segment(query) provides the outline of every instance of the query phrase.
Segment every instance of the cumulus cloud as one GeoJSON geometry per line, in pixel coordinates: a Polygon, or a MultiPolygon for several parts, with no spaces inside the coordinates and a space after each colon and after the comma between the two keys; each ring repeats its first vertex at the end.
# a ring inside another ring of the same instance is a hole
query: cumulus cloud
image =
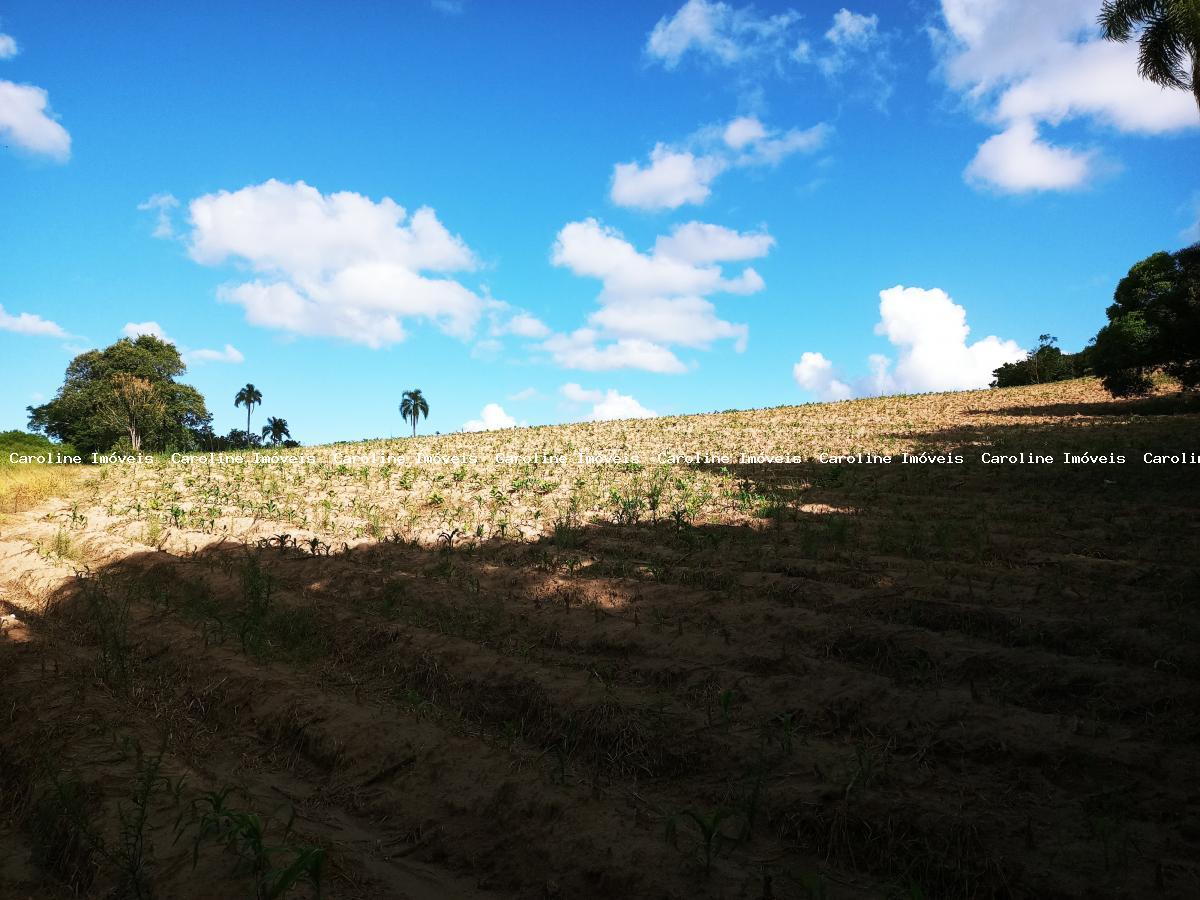
{"type": "Polygon", "coordinates": [[[189,350],[181,346],[167,334],[161,325],[154,320],[143,322],[127,322],[121,331],[123,337],[134,339],[144,335],[148,335],[177,346],[184,362],[189,365],[211,362],[238,364],[244,362],[244,355],[228,342],[222,350],[204,349],[189,350]]]}
{"type": "Polygon", "coordinates": [[[799,386],[812,394],[822,401],[831,401],[849,399],[854,393],[853,388],[834,377],[832,362],[819,352],[805,352],[793,368],[793,376],[799,386]]]}
{"type": "Polygon", "coordinates": [[[616,164],[613,172],[610,195],[614,203],[623,206],[644,209],[673,209],[686,203],[702,203],[711,193],[710,184],[725,167],[725,163],[717,157],[697,157],[689,151],[676,151],[659,142],[651,152],[649,165],[643,166],[636,162],[616,164]]]}
{"type": "Polygon", "coordinates": [[[1014,193],[1054,190],[1066,190],[1082,186],[1091,175],[1095,151],[1079,151],[1051,145],[1040,139],[1036,125],[1030,120],[1020,120],[1012,124],[1004,131],[984,141],[964,173],[968,183],[1014,193]]]}
{"type": "Polygon", "coordinates": [[[874,332],[886,338],[899,352],[895,361],[879,353],[868,358],[869,374],[853,384],[837,377],[833,363],[820,353],[806,352],[792,369],[799,386],[823,400],[845,399],[854,396],[974,389],[989,386],[994,370],[1005,363],[1023,359],[1027,353],[1015,342],[991,336],[970,343],[965,309],[940,290],[897,286],[880,292],[880,319],[874,332]]]}
{"type": "MultiPolygon", "coordinates": [[[[71,137],[51,111],[47,92],[39,87],[0,79],[0,142],[9,142],[31,153],[47,156],[59,162],[64,162],[70,157],[71,137]]],[[[11,59],[18,54],[19,48],[15,38],[0,32],[0,60],[11,59]]]]}
{"type": "Polygon", "coordinates": [[[652,150],[645,165],[636,161],[614,165],[609,197],[616,205],[645,210],[674,209],[686,204],[701,204],[711,195],[712,184],[720,174],[731,169],[753,166],[776,166],[792,154],[816,152],[826,141],[831,129],[823,123],[806,129],[795,128],[784,131],[769,128],[754,116],[741,116],[722,126],[709,126],[688,137],[680,147],[659,142],[652,150]]]}
{"type": "Polygon", "coordinates": [[[0,304],[0,330],[6,331],[29,336],[40,336],[66,338],[71,336],[60,326],[54,322],[43,318],[35,314],[24,312],[16,315],[8,314],[0,304]]]}
{"type": "Polygon", "coordinates": [[[174,236],[174,228],[171,216],[173,210],[179,206],[179,201],[175,196],[169,193],[157,193],[138,204],[137,209],[141,211],[153,211],[157,215],[153,235],[155,238],[168,239],[174,236]]]}
{"type": "Polygon", "coordinates": [[[518,423],[515,418],[507,414],[499,404],[489,403],[483,407],[479,418],[464,423],[462,430],[468,432],[476,432],[496,430],[517,427],[518,423]]]}
{"type": "Polygon", "coordinates": [[[71,139],[69,133],[54,117],[50,109],[47,92],[40,87],[0,80],[0,139],[14,144],[32,153],[47,156],[59,162],[65,162],[70,156],[71,139]]]}
{"type": "Polygon", "coordinates": [[[750,266],[727,278],[720,264],[765,257],[775,242],[766,232],[743,233],[715,225],[697,222],[682,224],[656,240],[653,250],[642,253],[614,229],[589,219],[564,225],[553,247],[552,262],[580,276],[600,280],[599,308],[589,316],[588,325],[568,334],[553,335],[541,345],[560,366],[589,370],[633,368],[662,373],[686,372],[686,367],[671,350],[670,344],[702,349],[719,340],[732,340],[740,353],[746,347],[748,327],[718,318],[715,305],[707,298],[716,294],[752,294],[764,288],[763,279],[750,266]]]}
{"type": "Polygon", "coordinates": [[[636,418],[650,418],[658,415],[654,411],[646,408],[630,395],[623,395],[613,388],[606,391],[584,388],[576,383],[568,383],[561,386],[560,392],[569,402],[577,404],[592,404],[592,408],[586,417],[586,421],[605,421],[636,418]]]}
{"type": "Polygon", "coordinates": [[[998,134],[984,142],[965,173],[969,181],[1013,193],[1077,188],[1089,182],[1098,171],[1099,154],[1094,150],[1054,146],[1039,136],[1041,128],[1073,120],[1091,121],[1124,133],[1161,134],[1196,127],[1195,103],[1187,92],[1163,89],[1137,76],[1137,45],[1103,41],[1096,26],[1097,4],[1092,0],[1059,0],[1051,5],[1039,0],[941,0],[942,26],[932,32],[945,80],[981,118],[1000,130],[998,134]]]}
{"type": "Polygon", "coordinates": [[[450,233],[428,206],[411,214],[388,197],[377,202],[354,192],[323,193],[301,181],[291,184],[272,179],[259,185],[202,196],[190,202],[189,252],[196,262],[210,266],[234,261],[257,275],[255,279],[221,287],[218,298],[243,306],[249,323],[294,334],[338,338],[377,349],[405,339],[404,319],[430,320],[447,333],[467,340],[490,301],[451,278],[428,275],[474,270],[477,259],[461,238],[450,233]]]}

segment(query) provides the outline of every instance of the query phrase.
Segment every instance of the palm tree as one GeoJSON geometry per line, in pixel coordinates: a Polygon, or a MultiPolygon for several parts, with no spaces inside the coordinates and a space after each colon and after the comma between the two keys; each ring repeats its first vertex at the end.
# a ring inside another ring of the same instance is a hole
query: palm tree
{"type": "Polygon", "coordinates": [[[269,435],[273,444],[277,446],[284,437],[291,438],[286,419],[272,417],[268,417],[267,425],[263,427],[261,433],[264,438],[269,435]]]}
{"type": "Polygon", "coordinates": [[[429,406],[420,389],[413,389],[404,393],[399,408],[402,417],[407,421],[411,421],[413,430],[413,437],[415,437],[418,419],[422,414],[427,419],[429,410],[429,406]]]}
{"type": "Polygon", "coordinates": [[[1098,20],[1108,41],[1128,42],[1140,25],[1138,70],[1141,76],[1161,86],[1192,91],[1200,108],[1200,0],[1105,0],[1098,20]]]}
{"type": "Polygon", "coordinates": [[[252,383],[248,383],[235,395],[235,407],[245,404],[247,411],[247,423],[246,434],[247,444],[250,445],[250,419],[252,407],[262,403],[262,394],[252,383]]]}

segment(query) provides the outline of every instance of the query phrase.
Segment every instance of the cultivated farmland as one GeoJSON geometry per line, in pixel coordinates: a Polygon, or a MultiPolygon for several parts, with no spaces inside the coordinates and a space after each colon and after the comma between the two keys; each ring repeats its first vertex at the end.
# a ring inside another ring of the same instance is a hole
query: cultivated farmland
{"type": "Polygon", "coordinates": [[[1114,402],[1090,379],[1036,387],[303,448],[294,461],[152,461],[85,468],[67,494],[0,520],[0,839],[0,896],[237,897],[336,897],[1197,897],[1200,885],[1200,463],[1142,464],[1142,453],[1200,453],[1200,405],[1177,394],[1114,402]],[[981,452],[1054,454],[1055,463],[979,464],[981,452]],[[921,462],[812,462],[813,456],[869,454],[921,456],[921,462]],[[1062,463],[1062,453],[1127,455],[1126,464],[1062,463]],[[742,462],[742,454],[805,462],[742,462]]]}

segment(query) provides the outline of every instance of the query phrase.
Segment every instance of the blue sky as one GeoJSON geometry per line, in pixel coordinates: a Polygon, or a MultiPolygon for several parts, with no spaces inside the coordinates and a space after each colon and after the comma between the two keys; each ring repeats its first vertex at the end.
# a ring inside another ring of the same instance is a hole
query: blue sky
{"type": "Polygon", "coordinates": [[[1200,117],[1186,92],[1163,92],[1136,79],[1133,48],[1102,43],[1090,28],[1099,2],[1064,0],[1049,14],[1034,0],[795,3],[438,3],[70,4],[43,1],[0,4],[0,210],[0,429],[26,425],[25,406],[52,396],[73,353],[156,327],[180,346],[222,432],[245,421],[232,396],[249,380],[265,394],[260,416],[285,416],[302,442],[404,433],[396,409],[403,389],[421,386],[432,404],[426,430],[775,405],[869,394],[985,386],[989,370],[1051,331],[1067,349],[1080,348],[1102,323],[1116,281],[1137,258],[1200,239],[1200,117]]]}

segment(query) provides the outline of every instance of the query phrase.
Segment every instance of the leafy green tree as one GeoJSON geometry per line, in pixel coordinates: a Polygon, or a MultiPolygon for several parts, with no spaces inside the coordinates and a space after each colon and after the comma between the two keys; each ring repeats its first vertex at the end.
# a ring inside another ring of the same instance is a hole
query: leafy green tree
{"type": "Polygon", "coordinates": [[[291,437],[286,419],[272,417],[268,417],[267,424],[262,430],[262,436],[265,438],[269,436],[273,444],[277,446],[283,439],[291,437]]]}
{"type": "Polygon", "coordinates": [[[429,410],[429,406],[420,389],[413,389],[404,393],[399,408],[402,418],[412,423],[413,436],[415,438],[418,419],[422,414],[427,420],[429,410]]]}
{"type": "Polygon", "coordinates": [[[1163,87],[1191,90],[1200,108],[1200,0],[1106,0],[1098,19],[1107,39],[1124,43],[1137,36],[1139,47],[1138,71],[1141,76],[1163,87]]]}
{"type": "Polygon", "coordinates": [[[235,396],[235,408],[244,404],[247,411],[247,425],[246,429],[247,441],[247,446],[250,446],[249,437],[251,433],[250,428],[251,411],[255,405],[261,404],[262,400],[262,393],[251,383],[247,383],[235,396]]]}
{"type": "Polygon", "coordinates": [[[1097,334],[1091,353],[1095,371],[1103,380],[1105,387],[1117,397],[1147,393],[1152,386],[1151,375],[1157,368],[1176,378],[1188,389],[1200,385],[1200,247],[1199,243],[1172,254],[1160,251],[1135,264],[1121,281],[1114,294],[1114,302],[1107,310],[1108,324],[1097,334]]]}
{"type": "Polygon", "coordinates": [[[198,445],[198,435],[212,421],[202,396],[195,388],[175,380],[187,371],[176,347],[148,334],[134,339],[124,338],[102,350],[92,349],[75,357],[66,369],[64,382],[53,399],[39,406],[28,408],[30,429],[74,446],[79,453],[106,452],[119,446],[158,450],[191,448],[198,445]]]}

